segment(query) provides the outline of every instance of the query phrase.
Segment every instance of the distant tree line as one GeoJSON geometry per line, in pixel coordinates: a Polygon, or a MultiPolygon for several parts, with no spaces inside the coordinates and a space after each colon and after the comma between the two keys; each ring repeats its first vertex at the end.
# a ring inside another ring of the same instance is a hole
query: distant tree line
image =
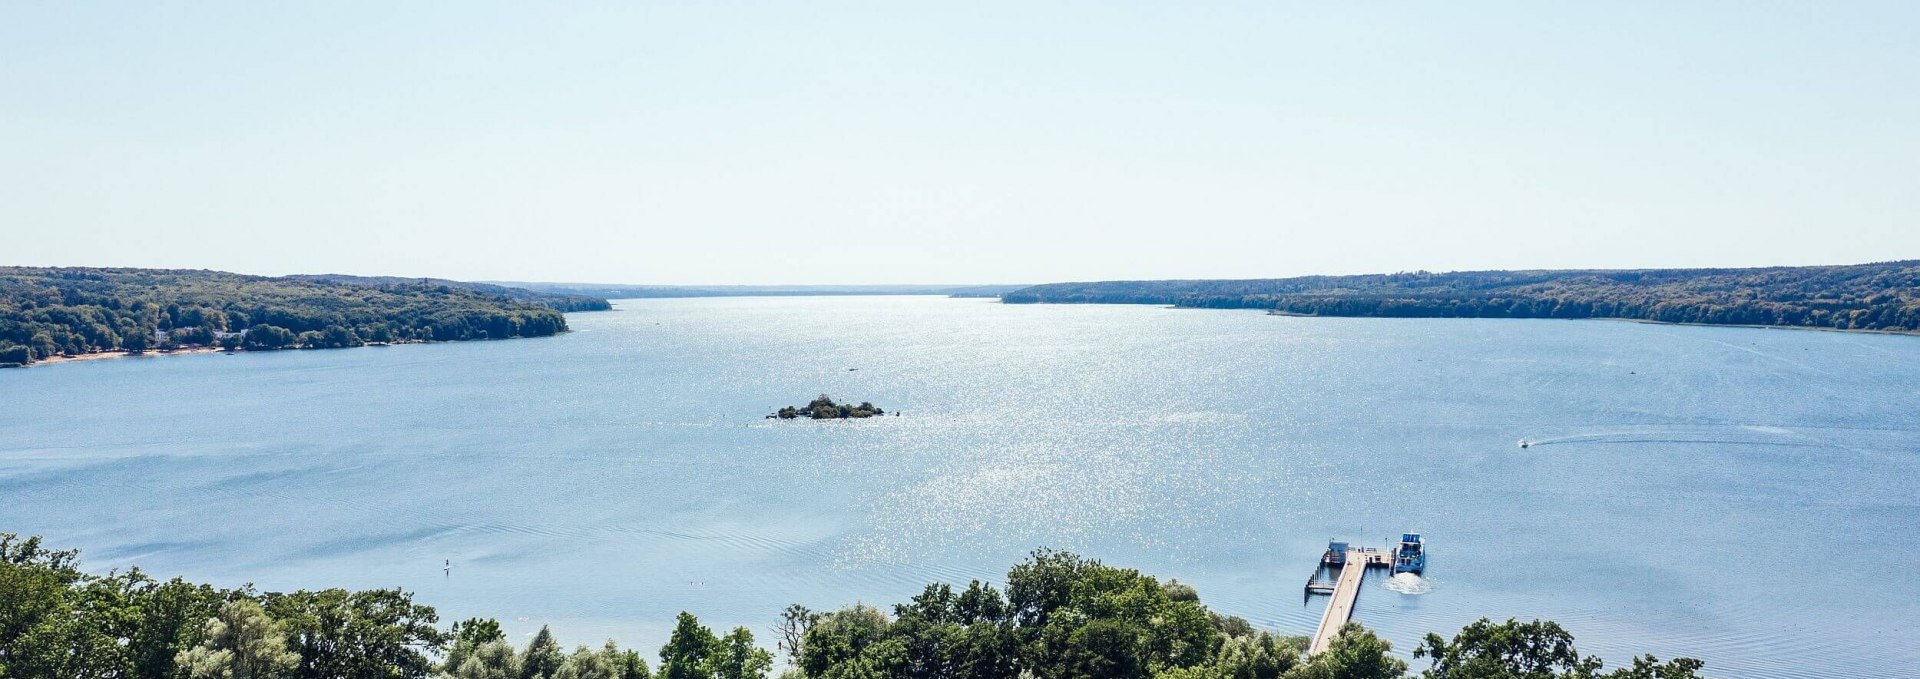
{"type": "Polygon", "coordinates": [[[400,287],[424,285],[462,288],[523,302],[533,303],[563,312],[611,311],[611,303],[606,299],[590,295],[540,291],[495,284],[432,278],[413,278],[386,276],[357,276],[341,274],[304,274],[284,277],[288,279],[378,287],[400,287]]]}
{"type": "MultiPolygon", "coordinates": [[[[511,645],[496,619],[475,618],[441,629],[436,611],[401,590],[263,592],[153,579],[137,568],[101,576],[79,571],[76,552],[45,549],[38,539],[0,533],[0,679],[29,679],[766,679],[776,659],[742,626],[720,636],[683,611],[652,667],[640,653],[608,643],[566,651],[544,626],[523,648],[511,645]]],[[[1041,550],[1009,572],[1004,590],[975,580],[963,589],[936,583],[890,612],[858,604],[827,613],[790,605],[774,630],[788,679],[1396,679],[1407,676],[1408,663],[1390,654],[1391,645],[1355,623],[1344,627],[1327,652],[1305,657],[1306,639],[1260,631],[1244,619],[1210,612],[1188,586],[1061,552],[1041,550]]],[[[1600,659],[1579,654],[1569,633],[1551,621],[1493,623],[1482,618],[1449,639],[1429,633],[1412,655],[1427,660],[1426,679],[1697,679],[1699,660],[1644,657],[1605,673],[1600,659]]]]}
{"type": "Polygon", "coordinates": [[[462,287],[429,283],[368,284],[251,276],[221,272],[175,270],[0,267],[0,366],[21,365],[55,356],[110,351],[140,352],[189,346],[253,350],[350,347],[370,343],[495,339],[552,335],[568,329],[563,314],[552,307],[462,287]]]}
{"type": "Polygon", "coordinates": [[[1295,314],[1333,316],[1520,318],[1609,318],[1684,323],[1807,327],[1851,330],[1920,331],[1920,260],[1843,266],[1701,269],[1431,272],[1245,280],[1131,281],[1048,284],[1003,294],[1006,303],[1144,303],[1206,308],[1260,308],[1295,314]]]}

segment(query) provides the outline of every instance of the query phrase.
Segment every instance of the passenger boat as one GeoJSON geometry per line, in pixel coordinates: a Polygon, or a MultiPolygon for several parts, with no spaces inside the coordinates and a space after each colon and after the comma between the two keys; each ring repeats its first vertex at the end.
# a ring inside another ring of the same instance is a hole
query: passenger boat
{"type": "Polygon", "coordinates": [[[1425,563],[1424,546],[1421,535],[1413,533],[1404,533],[1394,554],[1394,560],[1392,568],[1392,573],[1411,572],[1417,574],[1423,573],[1425,563]]]}

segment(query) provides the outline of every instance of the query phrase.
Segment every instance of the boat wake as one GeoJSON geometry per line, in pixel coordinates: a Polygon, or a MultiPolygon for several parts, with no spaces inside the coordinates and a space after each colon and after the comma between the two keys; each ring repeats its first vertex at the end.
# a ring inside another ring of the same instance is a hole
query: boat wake
{"type": "Polygon", "coordinates": [[[1432,581],[1424,578],[1420,575],[1408,572],[1404,572],[1393,575],[1382,584],[1388,590],[1407,595],[1420,595],[1430,593],[1434,587],[1432,581]]]}
{"type": "Polygon", "coordinates": [[[1583,444],[1713,444],[1821,448],[1831,446],[1817,441],[1797,440],[1762,440],[1735,438],[1688,437],[1683,434],[1662,435],[1647,433],[1611,433],[1569,436],[1543,439],[1521,439],[1519,448],[1529,448],[1550,445],[1583,444]]]}

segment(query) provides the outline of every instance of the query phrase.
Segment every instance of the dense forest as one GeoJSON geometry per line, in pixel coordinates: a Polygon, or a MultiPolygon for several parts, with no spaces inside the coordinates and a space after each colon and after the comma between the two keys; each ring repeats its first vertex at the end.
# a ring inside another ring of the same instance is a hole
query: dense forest
{"type": "MultiPolygon", "coordinates": [[[[39,539],[0,533],[0,679],[388,679],[434,677],[462,679],[765,679],[777,660],[744,626],[719,635],[684,611],[651,667],[647,658],[614,642],[568,650],[544,627],[522,648],[510,644],[496,619],[473,618],[442,628],[436,611],[401,590],[261,592],[252,588],[222,589],[177,578],[160,582],[137,568],[96,576],[79,570],[77,552],[44,548],[39,539]]],[[[1192,587],[1066,553],[1042,550],[1008,572],[1004,589],[976,581],[961,589],[935,583],[889,612],[860,603],[824,613],[789,605],[773,629],[785,679],[1395,679],[1407,676],[1408,663],[1384,640],[1356,624],[1346,626],[1328,651],[1308,658],[1303,637],[1280,636],[1208,609],[1192,587]]],[[[1430,665],[1418,676],[1433,679],[1695,679],[1700,661],[1638,657],[1627,666],[1603,673],[1601,659],[1578,654],[1571,634],[1551,621],[1493,623],[1482,618],[1449,639],[1429,633],[1411,654],[1430,665]]]]}
{"type": "Polygon", "coordinates": [[[1411,273],[1242,280],[1125,281],[1039,285],[1003,294],[1006,303],[1144,303],[1209,308],[1258,308],[1293,314],[1335,316],[1533,318],[1609,318],[1681,323],[1757,325],[1913,332],[1920,329],[1920,260],[1856,265],[1735,269],[1561,270],[1411,273]]]}
{"type": "Polygon", "coordinates": [[[458,281],[434,278],[412,278],[388,276],[369,277],[340,274],[303,274],[283,277],[289,279],[357,285],[383,288],[425,285],[463,288],[518,301],[541,305],[562,312],[606,311],[612,308],[608,300],[600,297],[578,294],[539,291],[488,283],[458,281]]]}
{"type": "Polygon", "coordinates": [[[114,351],[138,352],[214,346],[236,350],[349,347],[370,343],[491,339],[553,335],[568,329],[562,313],[541,303],[517,300],[465,287],[427,283],[368,284],[253,276],[212,271],[178,270],[0,267],[0,367],[22,365],[52,357],[114,351]]]}

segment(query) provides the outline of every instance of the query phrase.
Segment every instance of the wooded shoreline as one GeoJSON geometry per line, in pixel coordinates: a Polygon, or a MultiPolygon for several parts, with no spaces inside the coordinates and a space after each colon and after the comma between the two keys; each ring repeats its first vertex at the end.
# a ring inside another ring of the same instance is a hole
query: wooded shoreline
{"type": "Polygon", "coordinates": [[[1909,333],[1920,331],[1920,259],[1854,265],[1731,269],[1563,270],[1424,272],[1347,276],[1308,276],[1276,279],[1123,281],[1047,284],[1003,294],[1003,303],[1116,303],[1172,305],[1181,308],[1264,309],[1285,314],[1334,317],[1619,319],[1682,324],[1833,329],[1909,333]]]}
{"type": "Polygon", "coordinates": [[[174,270],[0,267],[0,368],[111,356],[210,349],[249,350],[336,348],[386,344],[550,336],[568,331],[564,312],[611,309],[607,300],[432,279],[368,278],[336,275],[265,277],[210,271],[174,270]]]}

